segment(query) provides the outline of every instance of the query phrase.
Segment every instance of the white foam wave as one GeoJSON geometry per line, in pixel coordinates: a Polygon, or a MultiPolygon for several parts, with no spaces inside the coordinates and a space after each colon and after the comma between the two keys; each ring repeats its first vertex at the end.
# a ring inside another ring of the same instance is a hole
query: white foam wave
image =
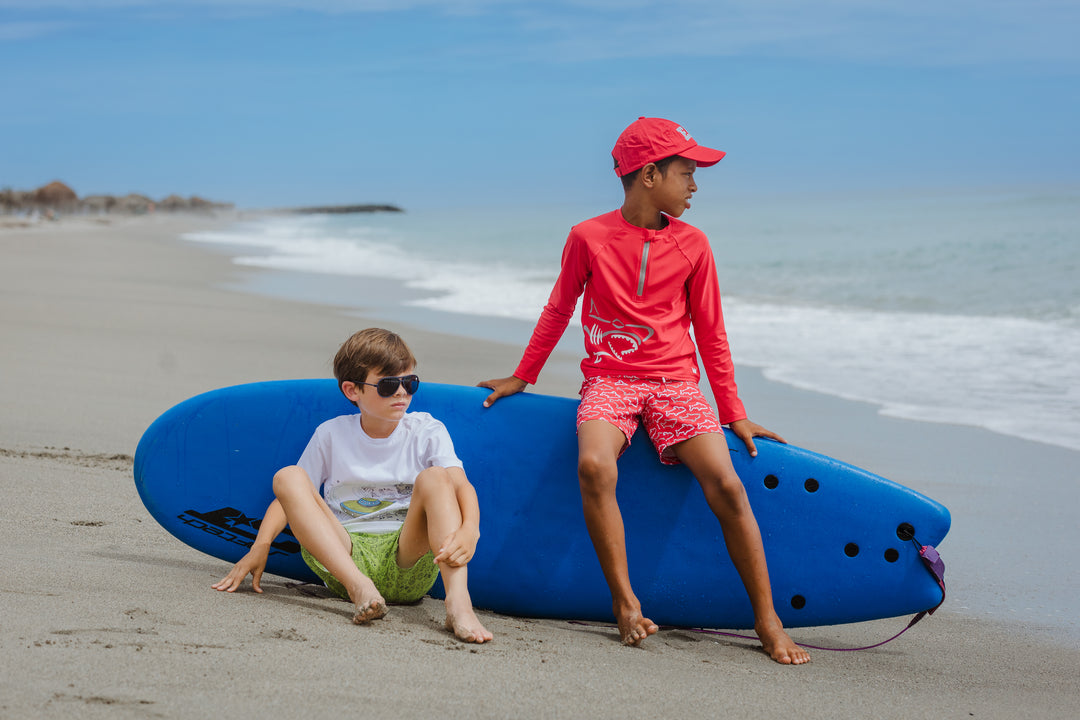
{"type": "Polygon", "coordinates": [[[425,291],[428,297],[407,301],[410,305],[454,313],[528,320],[536,320],[546,301],[555,277],[552,273],[530,271],[504,263],[481,264],[474,262],[449,260],[403,247],[387,234],[368,228],[360,228],[345,235],[328,235],[326,226],[317,222],[291,218],[287,220],[252,224],[233,233],[193,233],[184,237],[193,241],[260,248],[263,253],[236,256],[234,262],[244,266],[327,274],[389,278],[403,282],[409,288],[425,291]]]}
{"type": "Polygon", "coordinates": [[[734,298],[727,302],[726,319],[738,361],[763,368],[766,377],[801,388],[880,405],[884,414],[916,420],[971,425],[1010,435],[1080,450],[1080,395],[1075,358],[1080,356],[1080,331],[1060,324],[1007,317],[973,317],[911,313],[895,313],[743,303],[734,298]]]}

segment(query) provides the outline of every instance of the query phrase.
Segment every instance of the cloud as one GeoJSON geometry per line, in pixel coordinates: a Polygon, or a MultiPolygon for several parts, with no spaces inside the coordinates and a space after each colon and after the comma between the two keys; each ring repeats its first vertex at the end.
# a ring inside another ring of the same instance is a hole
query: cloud
{"type": "Polygon", "coordinates": [[[534,31],[548,36],[566,59],[675,55],[694,57],[736,56],[854,60],[880,63],[929,66],[1021,62],[1080,63],[1080,43],[1075,43],[1075,29],[1080,26],[1080,3],[1058,0],[954,0],[947,2],[824,0],[774,0],[770,2],[747,0],[676,0],[667,3],[595,1],[575,4],[577,14],[550,12],[535,3],[525,3],[520,10],[534,31]]]}
{"type": "Polygon", "coordinates": [[[454,13],[473,12],[497,6],[506,6],[528,4],[529,0],[0,0],[0,8],[16,9],[28,11],[49,10],[69,10],[87,12],[106,10],[126,10],[141,9],[176,12],[185,10],[212,11],[256,10],[266,12],[285,10],[301,10],[310,12],[331,14],[397,11],[406,11],[421,8],[436,8],[454,13]]]}
{"type": "Polygon", "coordinates": [[[413,0],[0,0],[0,6],[26,15],[0,27],[0,40],[20,39],[63,29],[67,22],[89,21],[95,13],[111,12],[129,21],[175,16],[202,17],[268,16],[288,12],[330,15],[377,13],[416,13],[425,16],[481,16],[504,35],[504,43],[493,37],[490,48],[474,47],[476,54],[490,50],[498,56],[512,51],[516,58],[547,62],[573,62],[640,57],[765,57],[785,59],[823,59],[932,67],[1014,63],[1049,63],[1080,67],[1080,43],[1075,42],[1075,28],[1080,27],[1080,4],[1072,0],[956,0],[932,2],[921,0],[667,0],[413,0]]]}

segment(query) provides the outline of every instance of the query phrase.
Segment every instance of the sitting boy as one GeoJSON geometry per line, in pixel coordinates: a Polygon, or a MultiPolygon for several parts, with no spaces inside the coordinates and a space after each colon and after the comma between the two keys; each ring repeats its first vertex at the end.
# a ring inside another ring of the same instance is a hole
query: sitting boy
{"type": "Polygon", "coordinates": [[[747,590],[755,616],[755,629],[768,655],[784,665],[808,662],[809,654],[790,640],[774,608],[762,539],[745,490],[732,465],[721,424],[725,422],[755,456],[754,436],[783,439],[749,420],[737,393],[723,319],[714,257],[705,234],[680,220],[696,190],[695,169],[716,164],[726,153],[699,145],[683,127],[660,118],[639,118],[620,135],[612,154],[625,192],[622,208],[576,225],[566,241],[560,274],[514,375],[478,384],[493,390],[484,403],[488,405],[533,383],[565,330],[583,293],[582,320],[587,357],[580,363],[585,379],[578,413],[579,479],[586,525],[613,598],[613,610],[624,644],[638,645],[659,627],[645,616],[630,583],[623,522],[616,496],[617,460],[627,446],[642,421],[664,464],[685,463],[694,474],[721,526],[728,552],[747,590]],[[699,350],[721,414],[718,418],[699,388],[699,350]]]}
{"type": "Polygon", "coordinates": [[[473,556],[479,536],[479,508],[475,490],[468,481],[444,425],[427,413],[406,411],[419,384],[414,356],[399,335],[376,328],[355,333],[341,346],[334,360],[334,373],[343,394],[361,410],[320,424],[296,465],[280,469],[273,478],[274,501],[269,505],[252,548],[214,588],[233,593],[250,573],[254,591],[262,593],[260,584],[271,543],[288,524],[301,544],[304,560],[331,590],[355,603],[354,623],[363,624],[385,616],[388,602],[416,602],[431,589],[441,569],[445,589],[446,627],[463,641],[481,643],[493,639],[474,613],[467,585],[467,565],[473,556]]]}

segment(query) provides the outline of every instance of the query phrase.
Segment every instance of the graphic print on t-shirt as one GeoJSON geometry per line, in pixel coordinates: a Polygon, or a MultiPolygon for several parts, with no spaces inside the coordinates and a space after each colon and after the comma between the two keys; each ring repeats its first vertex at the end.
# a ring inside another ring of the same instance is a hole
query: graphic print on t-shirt
{"type": "Polygon", "coordinates": [[[605,319],[596,314],[595,302],[591,302],[588,318],[595,323],[584,327],[589,342],[593,347],[591,354],[593,363],[599,363],[603,356],[621,359],[637,350],[654,334],[654,330],[647,326],[628,323],[618,319],[605,319]]]}
{"type": "Polygon", "coordinates": [[[359,517],[372,514],[392,505],[394,501],[388,500],[380,500],[373,498],[360,498],[358,499],[345,501],[339,504],[342,510],[352,516],[359,517]]]}
{"type": "Polygon", "coordinates": [[[382,483],[368,484],[358,489],[363,494],[358,498],[352,498],[336,502],[340,512],[359,522],[377,522],[381,523],[390,522],[403,523],[407,514],[413,487],[413,483],[382,483]]]}

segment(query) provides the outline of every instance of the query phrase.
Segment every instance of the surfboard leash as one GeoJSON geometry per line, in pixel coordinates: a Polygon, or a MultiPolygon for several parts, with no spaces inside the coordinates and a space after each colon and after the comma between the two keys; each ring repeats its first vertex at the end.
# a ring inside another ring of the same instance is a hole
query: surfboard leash
{"type": "MultiPolygon", "coordinates": [[[[877,648],[897,639],[925,617],[932,614],[944,603],[946,596],[946,589],[944,581],[945,566],[939,552],[932,545],[922,545],[912,536],[910,540],[916,547],[923,564],[934,577],[942,591],[942,598],[934,607],[917,613],[912,619],[900,632],[885,640],[871,645],[852,648],[842,648],[828,647],[799,643],[802,647],[811,649],[834,652],[846,652],[863,651],[877,648]]],[[[702,628],[677,628],[696,632],[752,640],[758,640],[757,636],[749,636],[702,628]]],[[[665,629],[677,629],[673,627],[665,629]]]]}
{"type": "MultiPolygon", "coordinates": [[[[942,598],[934,607],[917,613],[901,631],[886,640],[870,645],[852,648],[841,648],[820,646],[802,643],[797,643],[802,647],[810,649],[834,652],[846,652],[863,651],[877,648],[897,639],[926,616],[931,615],[944,603],[946,595],[944,576],[945,567],[938,551],[931,545],[920,545],[913,536],[910,541],[918,548],[919,555],[924,565],[934,577],[942,591],[942,598]]],[[[747,640],[758,641],[759,637],[705,628],[665,625],[660,627],[661,630],[678,630],[747,640]]],[[[615,626],[575,621],[571,621],[571,624],[611,627],[615,626]]]]}

